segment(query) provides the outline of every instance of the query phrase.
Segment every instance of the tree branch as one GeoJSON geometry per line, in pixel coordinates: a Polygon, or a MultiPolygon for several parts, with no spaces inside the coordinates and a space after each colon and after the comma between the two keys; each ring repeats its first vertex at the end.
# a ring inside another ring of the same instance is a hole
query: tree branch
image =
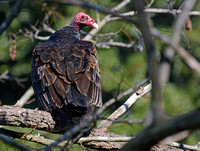
{"type": "Polygon", "coordinates": [[[13,77],[9,75],[8,74],[8,70],[5,71],[5,72],[0,75],[0,82],[5,82],[5,80],[15,81],[19,86],[24,87],[23,82],[27,81],[29,79],[25,78],[21,78],[13,77]]]}
{"type": "MultiPolygon", "coordinates": [[[[31,151],[27,148],[11,139],[9,137],[6,137],[6,136],[0,135],[0,140],[2,140],[3,142],[7,143],[13,146],[14,146],[22,151],[31,151]]],[[[3,133],[0,133],[0,134],[3,134],[3,133]]],[[[5,134],[4,135],[5,135],[5,134]]]]}
{"type": "MultiPolygon", "coordinates": [[[[129,150],[133,149],[137,151],[148,150],[161,139],[172,134],[186,129],[191,129],[187,127],[191,127],[190,119],[182,119],[186,121],[181,121],[182,116],[181,117],[173,120],[169,120],[168,122],[164,122],[164,123],[158,126],[159,125],[152,125],[148,128],[145,129],[134,138],[136,139],[133,140],[124,147],[124,150],[129,150]],[[165,129],[166,131],[167,132],[162,131],[162,126],[168,126],[169,130],[165,129]],[[178,122],[187,122],[180,126],[179,124],[181,124],[178,122]],[[177,129],[172,128],[178,123],[178,127],[175,128],[177,129]],[[181,126],[185,126],[184,128],[181,126]],[[148,139],[144,138],[149,138],[149,141],[148,139]]],[[[195,3],[195,0],[191,1],[184,1],[184,4],[183,11],[179,16],[175,25],[175,31],[173,35],[173,41],[175,41],[175,43],[178,43],[180,38],[180,34],[182,30],[183,25],[185,22],[188,16],[188,14],[192,8],[195,3]]],[[[162,81],[157,79],[159,85],[158,85],[160,89],[156,89],[160,92],[154,92],[153,90],[154,86],[152,89],[152,94],[157,93],[161,94],[162,86],[166,81],[162,81]]],[[[162,114],[161,111],[157,111],[162,108],[162,106],[155,104],[154,105],[158,107],[156,108],[152,108],[152,113],[162,114]]],[[[159,78],[162,78],[162,74],[169,75],[170,71],[169,68],[167,71],[160,67],[161,68],[158,68],[163,70],[163,72],[162,73],[159,69],[159,78]]],[[[138,11],[138,17],[142,19],[141,15],[139,16],[140,13],[143,13],[138,11]]],[[[138,5],[143,5],[138,2],[137,0],[138,5]]],[[[200,113],[199,109],[195,111],[200,113]]],[[[153,122],[155,119],[158,120],[155,116],[153,122]]],[[[154,100],[152,96],[152,98],[152,103],[154,100]]],[[[173,53],[170,57],[172,56],[173,59],[173,53]]],[[[200,120],[198,124],[200,125],[200,120]]],[[[139,6],[135,8],[139,8],[139,6]]],[[[173,50],[171,51],[169,52],[173,52],[173,50]]],[[[194,116],[193,119],[191,120],[194,120],[194,116]]],[[[167,79],[168,78],[164,79],[167,80],[167,79]]],[[[193,116],[189,117],[192,118],[192,117],[193,116]]],[[[195,127],[198,128],[198,127],[199,126],[195,127]]],[[[157,114],[152,114],[155,115],[157,114]]]]}
{"type": "MultiPolygon", "coordinates": [[[[181,10],[172,9],[172,11],[171,10],[167,9],[162,9],[158,8],[160,9],[156,8],[149,8],[145,9],[145,12],[148,13],[165,13],[170,14],[173,12],[171,11],[176,12],[174,13],[179,14],[183,11],[181,10]]],[[[192,16],[200,16],[200,11],[193,11],[189,12],[189,15],[192,16]]],[[[129,12],[129,15],[131,15],[131,12],[129,12]]],[[[133,11],[132,14],[134,14],[133,11]]]]}
{"type": "Polygon", "coordinates": [[[152,35],[159,39],[167,45],[171,47],[175,51],[177,55],[179,55],[182,60],[192,69],[197,73],[200,78],[200,63],[188,52],[183,48],[177,44],[172,40],[166,36],[161,34],[159,31],[154,28],[152,29],[151,30],[152,35]]]}
{"type": "MultiPolygon", "coordinates": [[[[5,129],[4,128],[0,128],[0,133],[6,134],[7,135],[13,138],[17,138],[23,140],[34,142],[44,145],[49,145],[55,141],[53,140],[52,140],[45,138],[44,137],[37,134],[33,135],[19,132],[14,131],[5,129]]],[[[58,146],[62,146],[67,143],[66,141],[64,142],[60,142],[62,143],[58,144],[58,146]]]]}
{"type": "MultiPolygon", "coordinates": [[[[106,20],[110,18],[111,16],[111,15],[122,18],[124,20],[131,23],[136,24],[137,24],[137,21],[133,20],[132,17],[126,16],[124,16],[117,12],[118,10],[122,8],[129,3],[130,3],[130,0],[124,0],[119,4],[115,7],[111,9],[110,8],[106,8],[98,5],[99,6],[91,4],[84,1],[74,0],[49,0],[47,1],[51,1],[67,4],[77,6],[84,7],[96,10],[106,14],[109,14],[109,16],[106,16],[102,21],[101,20],[102,24],[103,25],[99,24],[99,29],[96,31],[99,31],[107,22],[106,20]]],[[[94,33],[90,33],[95,35],[95,31],[94,33]]],[[[89,40],[90,40],[90,38],[86,39],[89,40]]],[[[86,40],[85,38],[84,40],[86,40]]]]}
{"type": "Polygon", "coordinates": [[[60,133],[64,131],[68,128],[71,127],[59,119],[53,116],[49,113],[45,111],[43,111],[28,109],[17,107],[12,106],[8,106],[4,105],[5,106],[0,106],[0,125],[11,126],[27,127],[31,128],[35,128],[41,130],[52,132],[60,133]]]}
{"type": "Polygon", "coordinates": [[[198,108],[198,109],[182,115],[178,117],[167,121],[156,127],[152,127],[144,129],[141,133],[136,136],[128,145],[124,146],[123,151],[132,150],[137,151],[141,151],[148,150],[155,144],[166,137],[178,132],[189,129],[195,129],[200,128],[200,108],[198,108]]]}
{"type": "MultiPolygon", "coordinates": [[[[188,19],[189,13],[192,9],[195,4],[196,0],[193,0],[189,1],[185,0],[183,6],[181,13],[178,17],[175,23],[174,30],[172,37],[173,44],[177,45],[179,43],[183,28],[184,25],[187,19],[188,19]]],[[[160,75],[159,80],[161,84],[162,85],[166,84],[167,80],[168,81],[171,71],[171,70],[173,63],[175,54],[173,48],[167,46],[164,51],[163,53],[163,57],[161,59],[159,66],[159,73],[160,75]]]]}
{"type": "Polygon", "coordinates": [[[86,120],[80,124],[77,125],[71,128],[71,129],[67,131],[53,143],[48,146],[42,150],[45,151],[50,150],[52,148],[56,146],[61,142],[67,139],[69,140],[76,134],[86,127],[91,123],[96,123],[96,122],[100,117],[100,116],[106,108],[110,106],[111,105],[117,101],[114,99],[112,99],[108,101],[100,108],[92,115],[87,118],[87,120],[86,120]]]}
{"type": "Polygon", "coordinates": [[[96,43],[96,46],[99,48],[108,48],[106,49],[110,48],[110,46],[124,47],[125,48],[136,49],[136,50],[140,48],[134,45],[136,43],[133,41],[131,42],[127,44],[128,43],[116,42],[112,40],[114,39],[110,39],[108,42],[104,42],[96,43]]]}
{"type": "Polygon", "coordinates": [[[175,142],[170,142],[168,143],[167,144],[167,145],[175,147],[180,147],[181,145],[181,147],[189,150],[200,151],[200,149],[197,145],[193,145],[195,146],[179,143],[175,142]]]}
{"type": "MultiPolygon", "coordinates": [[[[89,33],[89,34],[84,37],[83,40],[90,40],[92,39],[92,35],[96,35],[98,32],[99,31],[103,28],[104,25],[110,21],[111,21],[111,17],[113,17],[109,14],[105,16],[98,25],[99,25],[98,28],[99,29],[92,29],[89,33]]],[[[129,1],[131,0],[124,0],[116,6],[111,9],[112,11],[116,10],[114,11],[118,11],[124,7],[131,2],[129,1]]]]}
{"type": "MultiPolygon", "coordinates": [[[[133,137],[119,136],[121,135],[112,134],[112,133],[106,136],[99,136],[85,137],[81,137],[76,143],[81,145],[82,146],[90,148],[103,149],[120,149],[125,143],[126,142],[130,141],[133,137]]],[[[13,138],[17,138],[19,139],[37,143],[48,146],[54,142],[54,140],[48,139],[36,134],[36,135],[27,134],[19,132],[16,132],[14,131],[1,128],[0,129],[0,133],[2,133],[8,135],[13,138]]],[[[63,141],[58,144],[59,147],[62,147],[66,145],[69,146],[71,143],[71,141],[63,141]]]]}
{"type": "MultiPolygon", "coordinates": [[[[64,123],[55,117],[54,117],[49,113],[45,111],[34,110],[30,109],[26,109],[15,106],[9,106],[3,105],[5,106],[0,106],[0,125],[11,126],[27,127],[31,128],[35,128],[41,130],[58,133],[61,133],[67,129],[71,128],[71,126],[67,126],[66,123],[64,123]]],[[[83,126],[83,128],[88,124],[92,122],[96,122],[97,119],[100,118],[100,114],[109,106],[125,96],[126,96],[133,92],[137,88],[148,81],[148,79],[145,79],[136,85],[135,87],[128,90],[120,94],[115,98],[111,99],[105,103],[103,107],[98,110],[95,114],[95,116],[90,118],[85,124],[86,125],[75,127],[75,131],[79,132],[83,126]]],[[[68,138],[71,133],[69,129],[69,135],[67,132],[67,136],[68,138]]],[[[57,142],[56,141],[56,145],[60,143],[61,141],[57,142]]],[[[74,130],[74,129],[72,129],[70,130],[74,130]]],[[[75,133],[74,131],[73,133],[71,134],[75,133]]],[[[65,139],[66,138],[62,139],[65,140],[65,139]]]]}
{"type": "Polygon", "coordinates": [[[24,106],[29,99],[33,96],[34,92],[32,86],[30,87],[29,88],[22,97],[18,100],[14,106],[16,106],[20,107],[24,106]]]}
{"type": "Polygon", "coordinates": [[[155,53],[154,46],[154,42],[152,36],[150,32],[149,25],[148,25],[146,13],[144,11],[144,1],[137,1],[135,0],[134,2],[137,13],[138,11],[137,18],[138,16],[138,21],[140,25],[141,32],[143,36],[144,42],[146,48],[147,58],[147,74],[150,78],[151,81],[152,79],[152,94],[150,106],[148,111],[146,119],[145,126],[148,126],[152,124],[157,124],[165,119],[163,108],[161,92],[161,86],[158,80],[159,79],[158,70],[157,59],[155,53]]]}
{"type": "Polygon", "coordinates": [[[20,10],[23,3],[23,0],[17,0],[15,4],[15,5],[11,11],[9,15],[3,23],[1,24],[0,29],[0,35],[7,29],[10,24],[14,19],[15,18],[16,18],[20,10]]]}
{"type": "MultiPolygon", "coordinates": [[[[149,80],[147,79],[144,80],[137,85],[136,84],[135,88],[132,88],[120,94],[115,98],[113,98],[106,102],[102,107],[97,110],[93,116],[89,116],[87,120],[86,120],[82,123],[78,125],[74,126],[74,127],[67,131],[59,138],[53,143],[45,148],[44,147],[44,151],[48,150],[55,146],[56,146],[61,142],[67,139],[71,139],[73,135],[74,135],[79,132],[89,124],[93,122],[93,123],[97,123],[96,122],[100,117],[100,116],[106,108],[107,108],[118,100],[131,93],[142,84],[146,83],[149,80]]],[[[100,130],[99,132],[98,129],[95,129],[93,134],[96,136],[98,136],[98,131],[101,135],[102,134],[100,130]]]]}
{"type": "MultiPolygon", "coordinates": [[[[105,135],[106,134],[98,136],[81,137],[76,143],[86,147],[100,149],[111,149],[109,150],[116,149],[120,149],[124,144],[125,146],[125,142],[129,142],[131,140],[135,138],[133,137],[121,136],[116,134],[108,133],[105,135]]],[[[38,143],[44,145],[49,145],[53,143],[54,141],[55,140],[48,139],[36,134],[36,135],[27,134],[10,130],[0,128],[0,134],[1,132],[4,136],[5,134],[13,138],[18,138],[24,140],[38,143]]],[[[163,142],[166,144],[170,146],[179,147],[181,146],[185,148],[185,149],[196,150],[200,150],[198,146],[197,145],[193,146],[185,144],[181,144],[176,142],[163,142]]],[[[69,146],[70,145],[70,141],[69,144],[67,141],[63,141],[58,144],[59,147],[66,145],[67,142],[69,146]]],[[[0,137],[0,139],[9,139],[7,140],[10,144],[10,139],[6,137],[0,137]]],[[[164,131],[165,131],[165,129],[161,130],[164,131]]],[[[161,140],[161,144],[163,144],[162,142],[161,140]]],[[[15,142],[12,140],[11,140],[11,141],[15,142]]]]}
{"type": "Polygon", "coordinates": [[[105,120],[101,122],[97,129],[99,131],[103,133],[105,133],[115,120],[124,113],[131,107],[133,103],[144,95],[148,93],[151,89],[151,83],[149,84],[143,88],[142,86],[138,91],[128,98],[126,102],[115,111],[105,120]]]}

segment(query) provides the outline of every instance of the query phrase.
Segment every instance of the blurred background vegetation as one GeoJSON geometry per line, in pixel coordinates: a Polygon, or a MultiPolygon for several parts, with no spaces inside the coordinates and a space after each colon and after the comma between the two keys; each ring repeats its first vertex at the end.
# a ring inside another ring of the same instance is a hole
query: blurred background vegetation
{"type": "MultiPolygon", "coordinates": [[[[8,80],[0,81],[0,101],[1,105],[13,105],[26,91],[31,85],[30,77],[31,67],[31,57],[34,46],[44,41],[37,40],[29,36],[25,35],[26,31],[32,31],[31,25],[39,26],[41,22],[44,22],[51,27],[56,30],[70,23],[71,19],[77,12],[82,11],[87,13],[96,21],[96,12],[93,10],[50,2],[36,1],[24,1],[22,8],[17,17],[0,37],[0,75],[7,71],[9,76],[20,78],[26,80],[19,85],[15,80],[8,80]],[[14,46],[16,46],[16,57],[11,59],[9,51],[14,46]]],[[[146,57],[145,50],[140,52],[133,49],[112,46],[108,49],[97,48],[98,50],[98,58],[101,71],[103,102],[132,87],[145,78],[146,72],[146,57]]],[[[163,97],[165,110],[169,116],[175,116],[189,111],[200,106],[200,78],[182,62],[178,56],[175,59],[172,73],[169,82],[166,86],[163,97]]],[[[200,60],[200,41],[199,37],[200,33],[200,16],[191,16],[192,26],[192,31],[184,30],[185,38],[182,42],[183,47],[187,49],[199,62],[200,60]]],[[[173,30],[174,17],[170,14],[161,14],[149,13],[148,15],[150,24],[166,35],[170,36],[173,30]]],[[[145,118],[146,113],[150,99],[150,93],[136,102],[130,111],[128,117],[124,116],[126,120],[143,119],[145,118]]],[[[109,130],[116,133],[131,136],[135,135],[143,128],[143,123],[133,124],[118,123],[113,125],[109,130]]],[[[127,24],[120,34],[111,37],[116,41],[127,43],[135,39],[141,42],[140,37],[131,24],[127,24]]],[[[0,24],[5,20],[15,3],[15,0],[7,0],[3,1],[0,1],[0,24]]],[[[117,32],[125,23],[125,22],[118,20],[105,25],[99,33],[117,32]]],[[[120,1],[112,0],[101,1],[99,0],[88,0],[88,2],[102,5],[111,8],[118,4],[120,1]]],[[[198,143],[200,140],[200,131],[195,131],[193,134],[182,142],[193,145],[198,143]]],[[[151,8],[168,8],[166,1],[155,0],[151,8]]],[[[165,46],[158,40],[155,40],[155,48],[157,52],[158,58],[165,46]]],[[[53,139],[59,136],[36,130],[32,133],[35,134],[39,133],[43,136],[53,139]]],[[[127,98],[124,98],[111,107],[107,110],[107,115],[116,109],[127,98]]],[[[26,108],[40,108],[37,101],[31,101],[29,104],[25,105],[26,108]]],[[[40,148],[45,146],[33,143],[17,140],[26,145],[30,145],[33,148],[40,148]]],[[[24,128],[8,127],[8,129],[25,132],[30,132],[31,129],[24,128]]],[[[16,150],[0,141],[1,150],[16,150]]],[[[119,12],[132,11],[132,5],[128,5],[119,12]]],[[[177,0],[174,6],[175,9],[178,8],[182,1],[181,0],[177,0]]],[[[194,9],[200,11],[200,2],[198,1],[194,9]]],[[[99,41],[105,40],[105,38],[98,37],[94,40],[99,41]]],[[[51,34],[43,32],[40,36],[48,36],[51,34]]],[[[75,144],[72,150],[81,150],[75,144]]],[[[100,13],[100,20],[106,15],[100,13]]],[[[89,27],[83,30],[88,32],[91,28],[89,27]]],[[[34,95],[31,100],[35,99],[34,95]]]]}

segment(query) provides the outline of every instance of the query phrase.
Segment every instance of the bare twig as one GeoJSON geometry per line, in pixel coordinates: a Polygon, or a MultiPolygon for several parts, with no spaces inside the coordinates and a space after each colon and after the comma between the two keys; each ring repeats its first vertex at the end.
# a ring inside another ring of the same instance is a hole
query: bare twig
{"type": "MultiPolygon", "coordinates": [[[[0,129],[0,133],[6,134],[7,135],[13,138],[18,138],[22,140],[30,141],[31,142],[35,142],[44,145],[49,145],[54,142],[54,140],[48,139],[43,137],[38,134],[33,135],[19,132],[14,131],[1,128],[0,129]]],[[[120,136],[116,135],[118,136],[110,136],[112,137],[104,136],[98,136],[86,137],[82,137],[75,143],[83,145],[84,143],[93,142],[91,141],[100,142],[115,142],[113,143],[122,142],[126,142],[130,141],[133,137],[120,136]]],[[[68,146],[72,143],[69,141],[63,141],[58,144],[59,147],[63,147],[64,145],[68,145],[68,146]]],[[[116,148],[114,145],[113,148],[116,148]]],[[[92,146],[89,148],[93,148],[92,146]]]]}
{"type": "Polygon", "coordinates": [[[42,25],[43,27],[43,31],[48,31],[46,32],[54,33],[56,31],[47,25],[43,23],[42,25]]]}
{"type": "Polygon", "coordinates": [[[175,142],[170,142],[166,144],[174,147],[178,147],[181,148],[179,147],[184,148],[188,150],[191,150],[200,151],[200,149],[197,145],[193,145],[195,146],[179,143],[175,142]]]}
{"type": "Polygon", "coordinates": [[[29,99],[33,96],[34,92],[32,86],[25,92],[25,93],[16,103],[14,106],[19,106],[20,107],[24,106],[29,99]]]}
{"type": "MultiPolygon", "coordinates": [[[[168,9],[164,9],[152,8],[148,8],[150,9],[146,9],[145,12],[150,13],[170,13],[172,12],[168,9]]],[[[200,16],[200,11],[193,11],[189,12],[189,15],[192,16],[200,16]]],[[[173,9],[171,10],[177,14],[179,14],[183,11],[181,10],[179,10],[173,9]]]]}
{"type": "Polygon", "coordinates": [[[134,45],[135,42],[133,41],[128,44],[120,42],[116,42],[112,40],[114,39],[110,39],[108,42],[96,43],[96,46],[99,48],[110,48],[110,46],[114,46],[128,48],[134,49],[138,49],[140,48],[134,45]]]}
{"type": "Polygon", "coordinates": [[[130,124],[143,123],[144,121],[144,119],[136,119],[134,120],[116,120],[112,122],[115,123],[125,123],[130,124]]]}
{"type": "Polygon", "coordinates": [[[38,35],[40,31],[39,30],[35,32],[34,37],[36,39],[44,41],[48,40],[50,36],[38,36],[38,35]]]}
{"type": "Polygon", "coordinates": [[[12,9],[9,15],[6,19],[0,26],[0,35],[7,29],[10,24],[14,19],[15,18],[16,18],[21,8],[23,1],[24,0],[17,0],[14,7],[12,9]]]}
{"type": "Polygon", "coordinates": [[[173,7],[169,0],[166,0],[166,1],[168,5],[169,10],[174,17],[175,17],[176,19],[177,15],[175,11],[173,11],[173,7]]]}
{"type": "MultiPolygon", "coordinates": [[[[114,46],[126,48],[130,48],[133,49],[137,51],[142,51],[143,49],[142,44],[137,45],[134,43],[136,43],[135,41],[131,41],[131,42],[127,44],[127,43],[113,41],[113,39],[111,39],[107,42],[98,42],[94,41],[94,42],[98,48],[105,48],[109,49],[111,47],[109,46],[114,46]]],[[[116,36],[121,32],[123,31],[127,24],[125,24],[125,25],[121,27],[118,31],[114,32],[107,33],[103,34],[98,34],[94,35],[89,32],[90,33],[84,32],[86,31],[81,30],[81,33],[86,35],[86,34],[91,36],[94,37],[111,37],[116,36]]],[[[110,22],[112,19],[111,17],[111,19],[110,22]]]]}
{"type": "Polygon", "coordinates": [[[154,0],[151,0],[147,6],[144,7],[147,8],[151,7],[151,6],[154,2],[154,0]]]}
{"type": "Polygon", "coordinates": [[[21,78],[13,77],[9,75],[8,74],[8,70],[7,70],[2,74],[0,76],[0,82],[5,82],[5,80],[8,80],[15,81],[19,86],[24,87],[24,85],[25,84],[21,83],[27,81],[27,78],[21,78]]]}
{"type": "Polygon", "coordinates": [[[129,95],[134,92],[143,85],[149,81],[149,78],[146,78],[140,82],[134,86],[134,87],[127,90],[121,93],[114,98],[110,99],[109,101],[113,100],[117,101],[123,98],[124,97],[129,95]]]}
{"type": "Polygon", "coordinates": [[[190,130],[186,130],[179,132],[169,136],[158,142],[161,144],[166,144],[172,142],[178,142],[185,139],[186,138],[190,135],[192,131],[190,130]]]}
{"type": "Polygon", "coordinates": [[[46,25],[42,27],[44,28],[42,30],[37,28],[36,27],[32,25],[31,27],[35,32],[35,34],[33,35],[35,39],[42,40],[48,40],[50,36],[38,36],[39,33],[43,31],[47,31],[53,33],[51,32],[55,32],[52,28],[52,30],[50,30],[51,28],[46,25]]]}
{"type": "Polygon", "coordinates": [[[99,131],[103,132],[103,133],[107,131],[108,129],[112,124],[114,120],[115,120],[129,109],[133,103],[144,95],[148,93],[151,89],[151,83],[149,84],[143,88],[141,87],[138,91],[128,98],[126,102],[120,107],[115,111],[105,120],[101,122],[97,129],[99,129],[99,131]]]}
{"type": "MultiPolygon", "coordinates": [[[[55,141],[50,139],[45,138],[38,133],[38,134],[33,135],[20,132],[18,132],[14,131],[1,128],[0,129],[0,133],[3,133],[13,138],[18,138],[22,140],[25,140],[38,143],[44,145],[49,145],[55,141]]],[[[58,144],[58,146],[62,146],[67,142],[60,142],[62,143],[58,144]]]]}
{"type": "MultiPolygon", "coordinates": [[[[179,14],[183,11],[181,10],[174,9],[170,10],[168,9],[154,8],[146,8],[144,11],[147,13],[156,13],[160,14],[158,13],[165,14],[172,14],[172,11],[176,13],[177,14],[179,14]]],[[[132,16],[136,15],[136,12],[134,11],[131,11],[123,13],[120,15],[127,16],[132,16]]],[[[189,15],[192,16],[200,16],[200,11],[193,11],[189,12],[189,15]]]]}
{"type": "Polygon", "coordinates": [[[101,143],[101,141],[116,142],[127,142],[131,140],[132,139],[134,138],[132,137],[124,137],[126,136],[122,137],[107,137],[101,136],[97,136],[95,137],[83,137],[79,139],[78,143],[81,144],[86,142],[95,141],[100,141],[101,143]]]}
{"type": "Polygon", "coordinates": [[[185,50],[185,49],[178,45],[172,40],[166,36],[162,35],[159,31],[154,28],[155,29],[151,29],[151,31],[152,35],[156,37],[157,38],[158,38],[163,42],[169,46],[174,49],[174,50],[189,67],[195,71],[198,75],[199,77],[200,75],[200,64],[193,56],[189,54],[189,52],[185,50]]]}
{"type": "MultiPolygon", "coordinates": [[[[103,34],[96,34],[94,35],[89,32],[89,33],[82,30],[80,32],[85,35],[91,35],[93,37],[110,37],[118,35],[118,34],[124,30],[127,25],[126,23],[125,25],[121,27],[118,31],[114,32],[111,32],[103,34]]],[[[100,22],[99,21],[99,23],[100,23],[100,22]]]]}
{"type": "Polygon", "coordinates": [[[18,143],[11,139],[7,136],[3,136],[6,134],[0,133],[0,134],[4,134],[2,135],[0,135],[0,140],[1,140],[6,143],[8,143],[8,144],[13,146],[21,150],[22,151],[31,151],[29,149],[18,143]]]}

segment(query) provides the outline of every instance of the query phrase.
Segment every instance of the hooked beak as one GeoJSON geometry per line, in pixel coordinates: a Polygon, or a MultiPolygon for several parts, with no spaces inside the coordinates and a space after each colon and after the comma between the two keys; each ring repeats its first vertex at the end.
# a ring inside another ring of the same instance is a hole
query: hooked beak
{"type": "Polygon", "coordinates": [[[88,25],[96,29],[98,29],[98,24],[96,23],[95,22],[92,18],[88,23],[88,25]]]}
{"type": "Polygon", "coordinates": [[[98,24],[97,23],[93,23],[92,26],[93,28],[98,29],[98,24]]]}

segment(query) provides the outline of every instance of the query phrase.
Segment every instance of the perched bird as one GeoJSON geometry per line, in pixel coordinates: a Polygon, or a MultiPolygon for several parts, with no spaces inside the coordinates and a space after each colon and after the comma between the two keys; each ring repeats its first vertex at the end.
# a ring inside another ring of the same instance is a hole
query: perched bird
{"type": "Polygon", "coordinates": [[[86,26],[90,26],[94,28],[98,28],[98,26],[92,18],[88,15],[82,12],[78,12],[73,18],[71,22],[70,26],[65,26],[59,29],[49,38],[47,42],[39,44],[35,47],[33,51],[32,62],[32,69],[31,73],[32,81],[32,85],[38,100],[42,108],[47,111],[52,111],[52,115],[53,114],[60,117],[69,123],[80,123],[84,121],[87,117],[93,113],[95,106],[101,107],[102,103],[102,99],[100,77],[100,73],[97,58],[97,52],[93,43],[88,41],[81,40],[79,31],[86,26]]]}

